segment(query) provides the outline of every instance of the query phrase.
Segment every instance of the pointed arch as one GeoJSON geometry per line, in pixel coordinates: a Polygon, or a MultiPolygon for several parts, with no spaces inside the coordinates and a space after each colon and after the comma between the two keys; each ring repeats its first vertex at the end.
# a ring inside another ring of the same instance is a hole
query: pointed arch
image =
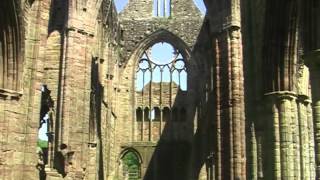
{"type": "Polygon", "coordinates": [[[21,86],[20,86],[22,74],[23,57],[23,53],[22,49],[23,45],[23,36],[24,34],[21,17],[19,4],[15,1],[11,0],[6,0],[2,6],[0,6],[0,75],[0,89],[6,89],[15,91],[19,91],[21,86]]]}
{"type": "Polygon", "coordinates": [[[131,152],[135,154],[138,158],[140,164],[144,163],[143,162],[142,156],[141,155],[136,149],[132,147],[127,147],[129,148],[125,148],[120,154],[118,161],[120,161],[127,153],[131,152]]]}
{"type": "Polygon", "coordinates": [[[191,56],[191,50],[185,42],[179,37],[173,33],[165,29],[160,29],[147,36],[141,41],[140,42],[135,49],[136,49],[131,56],[130,60],[131,59],[135,59],[136,60],[143,54],[144,50],[153,45],[159,42],[166,42],[172,45],[176,48],[180,50],[182,55],[185,58],[183,59],[189,60],[191,56]]]}
{"type": "Polygon", "coordinates": [[[120,154],[119,164],[120,163],[121,164],[120,175],[121,179],[139,179],[141,178],[142,160],[140,153],[135,149],[131,147],[127,148],[120,154]]]}

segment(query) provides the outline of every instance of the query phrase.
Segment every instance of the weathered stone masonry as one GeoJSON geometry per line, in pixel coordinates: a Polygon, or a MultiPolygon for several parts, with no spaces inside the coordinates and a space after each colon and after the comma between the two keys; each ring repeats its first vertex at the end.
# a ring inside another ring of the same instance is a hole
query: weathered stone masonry
{"type": "Polygon", "coordinates": [[[284,1],[270,0],[204,0],[208,12],[203,16],[191,0],[131,0],[122,12],[117,13],[113,0],[1,0],[0,5],[0,179],[6,180],[67,179],[89,179],[121,180],[128,178],[130,174],[123,159],[130,152],[136,156],[138,165],[134,172],[137,179],[156,180],[213,180],[264,179],[269,180],[320,179],[320,98],[319,94],[320,88],[320,37],[320,3],[316,0],[303,1],[299,0],[284,1]],[[143,95],[135,90],[136,72],[139,59],[146,49],[159,42],[169,43],[182,54],[187,70],[187,91],[182,91],[173,83],[150,83],[145,86],[143,95]],[[43,149],[43,154],[37,154],[38,129],[45,114],[49,117],[48,136],[48,149],[43,149]],[[157,111],[155,119],[147,116],[153,108],[157,111]],[[161,3],[169,4],[161,15],[161,3]]]}

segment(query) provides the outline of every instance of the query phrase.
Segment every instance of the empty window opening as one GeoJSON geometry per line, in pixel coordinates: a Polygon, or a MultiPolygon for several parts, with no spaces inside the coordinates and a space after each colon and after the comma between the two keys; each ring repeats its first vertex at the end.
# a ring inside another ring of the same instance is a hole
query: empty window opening
{"type": "Polygon", "coordinates": [[[141,108],[140,107],[136,109],[136,121],[141,122],[142,121],[143,113],[141,108]]]}
{"type": "Polygon", "coordinates": [[[170,109],[168,107],[164,107],[162,111],[163,113],[163,121],[165,122],[170,121],[170,109]]]}
{"type": "Polygon", "coordinates": [[[153,3],[153,15],[156,17],[170,17],[171,15],[171,0],[154,0],[153,3]]]}
{"type": "Polygon", "coordinates": [[[159,107],[154,107],[151,114],[151,120],[154,121],[160,121],[161,112],[159,107]]]}
{"type": "Polygon", "coordinates": [[[167,43],[157,43],[145,51],[138,63],[136,81],[136,91],[142,91],[143,89],[147,89],[151,82],[156,84],[163,83],[173,83],[179,86],[180,90],[187,91],[187,70],[184,58],[178,49],[174,48],[171,44],[167,43]]]}
{"type": "Polygon", "coordinates": [[[128,151],[122,158],[122,173],[123,179],[134,180],[139,180],[141,176],[141,165],[139,159],[140,158],[136,155],[137,154],[131,151],[128,151]]]}
{"type": "Polygon", "coordinates": [[[141,115],[140,110],[136,110],[136,121],[140,121],[140,116],[143,117],[143,121],[148,123],[138,123],[137,132],[139,132],[138,137],[141,141],[150,140],[148,141],[155,140],[160,136],[165,124],[157,123],[159,122],[180,121],[179,117],[180,112],[178,108],[174,111],[172,116],[170,108],[173,106],[177,108],[177,104],[181,104],[186,97],[187,85],[187,62],[184,57],[182,51],[168,43],[164,42],[159,42],[145,49],[138,60],[136,67],[135,92],[136,97],[135,101],[136,103],[136,107],[143,107],[143,115],[141,115]]]}
{"type": "Polygon", "coordinates": [[[39,170],[39,174],[40,180],[42,180],[46,178],[45,172],[44,167],[45,169],[46,164],[48,164],[49,150],[51,154],[53,151],[52,146],[49,147],[49,142],[53,142],[52,132],[53,128],[52,121],[52,111],[53,103],[50,94],[51,93],[48,89],[46,85],[43,85],[41,89],[41,105],[39,122],[38,137],[37,146],[38,162],[36,166],[36,168],[39,170]]]}
{"type": "Polygon", "coordinates": [[[150,111],[148,107],[147,106],[144,110],[144,121],[150,121],[150,117],[151,117],[150,111]]]}

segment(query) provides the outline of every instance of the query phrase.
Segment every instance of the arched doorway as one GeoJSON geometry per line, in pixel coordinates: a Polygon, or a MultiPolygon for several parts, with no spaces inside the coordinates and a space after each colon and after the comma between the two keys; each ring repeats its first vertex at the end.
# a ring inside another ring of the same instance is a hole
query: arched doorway
{"type": "Polygon", "coordinates": [[[127,180],[140,180],[141,178],[141,166],[142,162],[140,154],[135,150],[131,148],[124,150],[120,157],[120,171],[119,175],[120,179],[127,180]]]}

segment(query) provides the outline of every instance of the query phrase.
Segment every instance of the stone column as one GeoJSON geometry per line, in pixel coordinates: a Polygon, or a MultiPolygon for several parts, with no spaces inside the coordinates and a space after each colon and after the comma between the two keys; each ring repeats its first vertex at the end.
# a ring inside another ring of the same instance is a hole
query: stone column
{"type": "Polygon", "coordinates": [[[243,59],[242,52],[242,46],[241,31],[240,27],[231,27],[224,32],[217,34],[215,38],[216,44],[215,50],[217,51],[216,61],[217,95],[217,111],[216,109],[217,117],[217,122],[216,126],[217,134],[217,138],[216,175],[217,179],[228,179],[235,180],[233,179],[246,180],[246,145],[245,122],[244,95],[243,59]]]}
{"type": "MultiPolygon", "coordinates": [[[[266,172],[267,177],[275,179],[283,179],[288,180],[295,179],[295,163],[299,161],[299,157],[295,157],[294,148],[296,144],[294,140],[295,130],[298,127],[295,127],[295,114],[292,113],[293,108],[292,108],[295,104],[296,95],[292,92],[284,91],[279,91],[266,94],[267,98],[271,100],[269,106],[271,110],[272,116],[269,116],[273,119],[271,123],[273,123],[266,127],[270,128],[267,133],[269,137],[265,140],[270,142],[265,142],[265,147],[269,149],[264,151],[271,153],[273,157],[268,157],[271,159],[266,159],[267,162],[266,167],[268,172],[266,172]]],[[[265,122],[268,124],[270,122],[265,122]]]]}
{"type": "Polygon", "coordinates": [[[300,95],[297,100],[298,112],[299,131],[300,151],[301,172],[301,178],[306,179],[310,179],[310,170],[311,166],[310,157],[311,152],[312,152],[310,148],[310,143],[311,139],[310,138],[310,134],[314,130],[310,129],[310,125],[308,121],[308,107],[309,101],[307,96],[300,95]]]}
{"type": "Polygon", "coordinates": [[[312,112],[311,101],[307,104],[307,118],[309,130],[309,149],[310,161],[309,159],[310,166],[309,164],[310,170],[310,179],[315,179],[316,177],[316,170],[315,153],[315,148],[314,125],[312,112]]]}
{"type": "Polygon", "coordinates": [[[257,180],[258,178],[258,149],[257,151],[258,147],[257,142],[256,132],[253,122],[250,128],[250,135],[251,133],[250,142],[250,154],[248,154],[249,160],[250,161],[249,167],[251,170],[248,175],[250,180],[257,180]]]}
{"type": "Polygon", "coordinates": [[[309,67],[310,75],[311,86],[312,96],[312,101],[313,117],[314,125],[315,141],[315,145],[316,153],[315,151],[316,157],[316,178],[320,180],[320,49],[319,49],[312,51],[305,54],[304,57],[305,65],[309,67]]]}
{"type": "Polygon", "coordinates": [[[232,105],[230,108],[230,136],[231,136],[230,141],[231,149],[232,149],[230,154],[231,158],[231,167],[233,167],[234,179],[246,179],[246,162],[245,131],[244,101],[243,68],[243,62],[241,42],[242,42],[240,28],[236,27],[229,28],[229,41],[230,45],[229,70],[228,68],[230,74],[229,79],[230,93],[231,93],[229,101],[232,105]]]}

